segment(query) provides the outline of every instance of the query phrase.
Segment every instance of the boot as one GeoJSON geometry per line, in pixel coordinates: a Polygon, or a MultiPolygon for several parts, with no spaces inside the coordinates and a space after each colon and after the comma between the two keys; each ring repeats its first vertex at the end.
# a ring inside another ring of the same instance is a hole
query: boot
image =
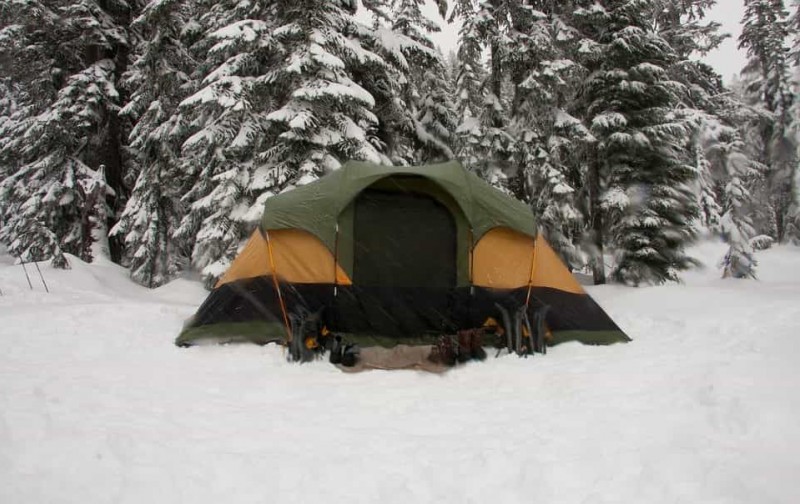
{"type": "Polygon", "coordinates": [[[453,366],[456,362],[456,355],[454,350],[452,336],[444,335],[438,338],[433,348],[429,359],[434,362],[448,366],[453,366]]]}
{"type": "Polygon", "coordinates": [[[343,350],[344,350],[341,336],[337,335],[333,338],[331,349],[330,359],[329,360],[331,364],[340,364],[342,361],[343,350]]]}
{"type": "Polygon", "coordinates": [[[457,332],[457,358],[458,362],[463,363],[471,359],[472,358],[471,347],[471,330],[461,330],[457,332]]]}
{"type": "Polygon", "coordinates": [[[484,360],[487,355],[483,347],[483,337],[484,331],[479,329],[471,331],[470,346],[470,353],[472,358],[478,360],[484,360]]]}
{"type": "Polygon", "coordinates": [[[344,347],[341,359],[341,364],[346,367],[352,367],[357,363],[360,352],[360,347],[355,344],[348,344],[344,347]]]}

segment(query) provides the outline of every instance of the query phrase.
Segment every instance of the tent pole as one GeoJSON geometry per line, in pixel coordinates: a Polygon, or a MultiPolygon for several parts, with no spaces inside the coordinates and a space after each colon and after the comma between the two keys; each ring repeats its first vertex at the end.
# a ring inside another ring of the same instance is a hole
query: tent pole
{"type": "Polygon", "coordinates": [[[530,301],[533,282],[533,277],[535,270],[536,253],[537,245],[538,240],[541,235],[538,232],[534,242],[531,263],[529,273],[528,282],[528,286],[525,304],[526,310],[529,305],[530,301]]]}
{"type": "Polygon", "coordinates": [[[26,277],[28,283],[31,291],[32,290],[33,290],[32,284],[28,274],[27,270],[25,266],[25,262],[20,257],[20,264],[21,264],[26,277]]]}
{"type": "Polygon", "coordinates": [[[338,296],[338,277],[337,273],[338,259],[339,237],[339,225],[337,220],[335,227],[334,253],[333,269],[334,281],[334,288],[333,295],[334,293],[334,298],[338,296]]]}
{"type": "Polygon", "coordinates": [[[339,229],[338,216],[335,225],[334,251],[333,272],[334,280],[333,285],[333,294],[328,311],[328,319],[332,327],[336,327],[338,325],[337,312],[337,307],[336,307],[338,296],[338,276],[337,272],[338,264],[339,234],[339,229]]]}
{"type": "Polygon", "coordinates": [[[43,277],[43,275],[38,265],[38,262],[34,262],[34,264],[39,274],[40,278],[47,293],[49,293],[49,289],[43,277]]]}
{"type": "Polygon", "coordinates": [[[292,332],[286,308],[278,280],[271,242],[269,236],[268,230],[262,230],[267,243],[270,265],[272,272],[273,281],[277,294],[287,334],[287,342],[292,341],[292,332]]]}
{"type": "Polygon", "coordinates": [[[468,268],[468,272],[470,291],[470,296],[474,296],[474,232],[471,226],[469,229],[469,247],[468,268]]]}

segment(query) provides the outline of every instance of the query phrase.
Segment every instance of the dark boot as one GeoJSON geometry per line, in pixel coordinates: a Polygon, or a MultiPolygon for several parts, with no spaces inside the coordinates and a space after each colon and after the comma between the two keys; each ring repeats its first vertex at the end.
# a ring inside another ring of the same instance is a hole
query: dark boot
{"type": "Polygon", "coordinates": [[[330,363],[335,364],[340,364],[342,361],[342,357],[344,348],[341,336],[335,335],[333,339],[331,346],[330,363]]]}
{"type": "Polygon", "coordinates": [[[360,347],[355,344],[349,344],[344,347],[341,359],[341,364],[346,367],[352,367],[357,363],[360,352],[360,347]]]}
{"type": "Polygon", "coordinates": [[[433,348],[429,359],[434,362],[448,366],[453,366],[456,362],[456,355],[453,346],[453,340],[451,336],[445,335],[438,338],[433,348]]]}
{"type": "Polygon", "coordinates": [[[457,332],[457,358],[458,362],[464,363],[472,358],[471,347],[471,330],[461,330],[457,332]]]}
{"type": "Polygon", "coordinates": [[[470,346],[470,353],[472,358],[478,360],[484,360],[487,355],[483,347],[483,337],[484,331],[479,329],[471,331],[470,346]]]}

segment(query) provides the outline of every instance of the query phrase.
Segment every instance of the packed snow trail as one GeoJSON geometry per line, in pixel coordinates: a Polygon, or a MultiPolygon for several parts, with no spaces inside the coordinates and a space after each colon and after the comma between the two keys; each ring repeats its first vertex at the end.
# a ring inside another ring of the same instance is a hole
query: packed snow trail
{"type": "MultiPolygon", "coordinates": [[[[760,253],[759,281],[720,280],[714,268],[687,275],[686,284],[634,289],[614,285],[588,290],[635,341],[603,348],[567,343],[531,360],[510,356],[467,364],[442,376],[406,371],[345,374],[323,361],[305,365],[287,364],[280,348],[242,345],[177,348],[171,342],[206,295],[198,283],[181,279],[152,292],[131,283],[125,270],[108,263],[86,265],[73,258],[71,271],[57,271],[41,263],[50,294],[34,278],[31,292],[21,269],[4,256],[0,266],[0,502],[94,503],[317,502],[500,502],[617,503],[622,502],[791,503],[800,501],[800,427],[800,344],[800,248],[784,247],[760,253]]],[[[693,251],[709,264],[723,255],[720,244],[705,244],[693,251]]]]}

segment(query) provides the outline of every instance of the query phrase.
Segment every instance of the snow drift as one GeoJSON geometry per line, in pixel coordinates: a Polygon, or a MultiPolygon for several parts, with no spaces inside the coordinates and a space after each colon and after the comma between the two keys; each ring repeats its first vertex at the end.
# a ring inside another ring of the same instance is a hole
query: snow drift
{"type": "MultiPolygon", "coordinates": [[[[72,257],[72,271],[57,271],[40,264],[52,293],[46,293],[29,265],[34,290],[30,290],[21,267],[5,257],[0,264],[0,502],[488,502],[720,502],[798,502],[800,363],[800,249],[780,247],[760,253],[760,281],[721,280],[713,269],[691,273],[684,284],[652,288],[594,287],[589,292],[635,341],[626,345],[592,347],[569,343],[554,348],[545,356],[523,359],[511,356],[471,363],[442,376],[413,372],[372,372],[349,376],[323,361],[301,366],[287,363],[279,348],[247,345],[180,349],[171,344],[182,324],[206,295],[198,283],[180,279],[152,292],[131,283],[123,269],[108,263],[85,265],[72,257]]],[[[693,251],[710,264],[724,253],[724,245],[707,243],[693,251]]]]}

